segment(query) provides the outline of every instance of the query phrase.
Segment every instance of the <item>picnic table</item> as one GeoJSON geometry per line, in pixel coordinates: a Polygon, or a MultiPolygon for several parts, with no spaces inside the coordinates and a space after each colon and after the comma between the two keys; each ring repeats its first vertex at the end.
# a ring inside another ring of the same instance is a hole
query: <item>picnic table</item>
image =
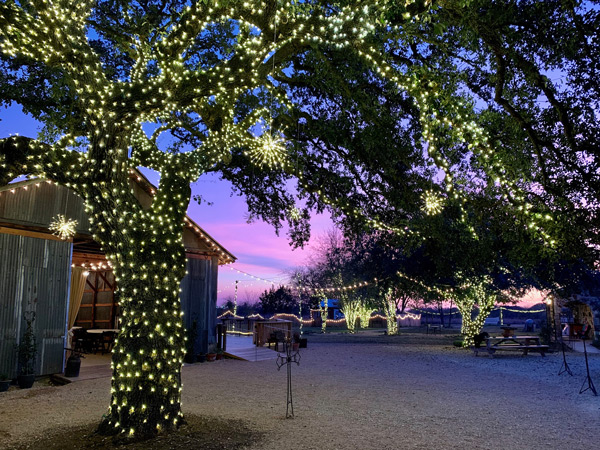
{"type": "Polygon", "coordinates": [[[427,334],[431,333],[430,332],[434,334],[439,333],[441,333],[442,327],[442,325],[435,325],[427,324],[426,333],[427,334]]]}
{"type": "Polygon", "coordinates": [[[489,337],[485,339],[485,346],[477,347],[473,346],[471,347],[477,357],[479,352],[487,352],[491,358],[493,357],[495,352],[501,350],[520,350],[525,357],[530,351],[538,351],[543,357],[550,346],[541,344],[540,336],[511,336],[507,337],[503,336],[497,337],[489,337]]]}

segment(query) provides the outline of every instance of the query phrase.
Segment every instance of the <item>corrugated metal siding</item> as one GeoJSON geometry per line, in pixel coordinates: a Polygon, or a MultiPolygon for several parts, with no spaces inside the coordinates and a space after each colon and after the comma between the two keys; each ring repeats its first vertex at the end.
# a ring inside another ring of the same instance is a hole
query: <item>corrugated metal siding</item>
{"type": "Polygon", "coordinates": [[[81,233],[89,233],[89,220],[85,212],[82,199],[68,188],[54,184],[49,184],[43,181],[38,185],[28,185],[26,189],[22,187],[15,189],[14,193],[5,190],[0,193],[0,221],[43,227],[47,227],[57,214],[65,214],[68,218],[77,220],[77,231],[81,233]]]}
{"type": "Polygon", "coordinates": [[[184,326],[189,330],[196,319],[198,333],[195,344],[195,352],[207,352],[209,344],[216,343],[216,313],[218,260],[216,256],[209,259],[188,258],[186,268],[188,273],[181,282],[181,301],[184,314],[184,326]]]}
{"type": "Polygon", "coordinates": [[[0,234],[0,303],[0,372],[15,376],[17,372],[17,357],[15,347],[19,342],[25,326],[23,311],[32,310],[36,312],[36,319],[34,325],[38,347],[36,369],[37,375],[61,372],[62,368],[67,299],[69,284],[71,243],[18,236],[0,234]]]}

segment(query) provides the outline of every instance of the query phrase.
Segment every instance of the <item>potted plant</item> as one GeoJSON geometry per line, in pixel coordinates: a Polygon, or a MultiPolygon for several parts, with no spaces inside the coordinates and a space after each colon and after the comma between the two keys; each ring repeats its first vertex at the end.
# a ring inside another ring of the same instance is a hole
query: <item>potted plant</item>
{"type": "Polygon", "coordinates": [[[3,392],[8,390],[11,383],[11,380],[9,379],[7,374],[0,374],[0,392],[3,392]]]}
{"type": "Polygon", "coordinates": [[[218,348],[216,352],[216,358],[217,360],[221,360],[223,357],[224,352],[222,348],[218,348]]]}
{"type": "Polygon", "coordinates": [[[217,355],[216,354],[216,345],[214,344],[210,344],[206,356],[207,361],[215,361],[217,355]]]}
{"type": "Polygon", "coordinates": [[[20,373],[17,378],[18,383],[20,388],[25,389],[31,388],[35,379],[35,361],[37,353],[37,346],[36,339],[33,328],[33,323],[35,319],[35,312],[29,311],[24,313],[23,317],[26,323],[26,328],[20,342],[17,347],[18,358],[20,369],[20,373]]]}
{"type": "Polygon", "coordinates": [[[66,377],[78,377],[80,372],[81,362],[81,358],[84,357],[81,353],[73,350],[69,348],[65,349],[71,352],[69,357],[67,358],[67,362],[64,373],[66,377]]]}

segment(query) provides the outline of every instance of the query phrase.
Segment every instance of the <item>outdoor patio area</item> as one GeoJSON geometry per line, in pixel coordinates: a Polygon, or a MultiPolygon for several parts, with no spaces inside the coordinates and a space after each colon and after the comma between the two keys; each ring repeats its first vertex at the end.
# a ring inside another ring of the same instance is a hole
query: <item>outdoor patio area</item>
{"type": "MultiPolygon", "coordinates": [[[[575,352],[566,354],[574,376],[558,375],[563,355],[554,352],[546,356],[503,354],[495,358],[475,357],[472,352],[451,346],[453,334],[426,335],[407,332],[400,336],[386,337],[380,330],[349,334],[310,335],[308,349],[302,349],[300,365],[292,368],[295,419],[286,420],[286,370],[278,371],[274,361],[249,362],[232,359],[183,367],[183,409],[186,414],[238,422],[257,435],[256,440],[243,449],[382,449],[413,448],[500,449],[506,448],[561,449],[579,446],[584,442],[598,442],[600,434],[596,423],[600,400],[589,391],[578,394],[586,375],[583,355],[575,352]]],[[[106,377],[57,387],[38,383],[29,391],[14,389],[3,395],[0,410],[0,441],[2,448],[18,448],[17,442],[27,443],[28,448],[48,448],[46,438],[75,426],[97,424],[108,405],[110,378],[106,377]]],[[[592,377],[600,372],[600,357],[589,355],[592,377]]]]}

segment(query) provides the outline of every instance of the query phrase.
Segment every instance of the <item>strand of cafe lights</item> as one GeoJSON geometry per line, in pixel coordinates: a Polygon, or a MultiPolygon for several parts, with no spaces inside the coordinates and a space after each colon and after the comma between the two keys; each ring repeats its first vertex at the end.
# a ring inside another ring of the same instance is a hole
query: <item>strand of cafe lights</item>
{"type": "Polygon", "coordinates": [[[320,291],[327,292],[346,291],[350,291],[374,284],[377,279],[375,277],[372,281],[364,282],[360,282],[338,287],[333,287],[299,288],[295,285],[283,283],[278,283],[274,281],[265,279],[245,272],[239,270],[233,267],[230,267],[231,270],[243,275],[253,278],[255,280],[267,283],[273,285],[279,285],[291,289],[300,290],[298,291],[307,292],[317,293],[320,291]]]}
{"type": "MultiPolygon", "coordinates": [[[[500,306],[496,306],[490,311],[499,311],[499,310],[512,312],[517,313],[525,313],[523,314],[532,313],[536,313],[534,314],[545,312],[545,310],[521,310],[511,309],[504,307],[500,306]]],[[[419,308],[415,308],[415,310],[419,311],[423,314],[428,315],[442,315],[438,312],[429,311],[419,308]]],[[[444,314],[452,315],[460,313],[459,312],[458,308],[453,308],[453,311],[444,314]]],[[[478,307],[476,304],[475,306],[477,309],[478,307]]]]}
{"type": "MultiPolygon", "coordinates": [[[[253,314],[246,317],[234,314],[230,311],[227,311],[216,318],[220,320],[225,318],[230,319],[241,320],[248,319],[253,320],[255,319],[264,320],[263,316],[259,314],[253,314]]],[[[282,313],[277,313],[272,316],[272,319],[293,319],[304,324],[310,324],[315,320],[311,319],[304,319],[294,314],[282,313]]],[[[421,320],[421,314],[406,313],[402,314],[396,314],[396,319],[403,320],[407,318],[415,320],[421,320]]],[[[340,324],[345,322],[345,317],[341,319],[327,319],[327,324],[340,324]]],[[[378,319],[386,321],[387,317],[377,313],[375,316],[371,316],[368,320],[374,320],[378,319]]]]}

